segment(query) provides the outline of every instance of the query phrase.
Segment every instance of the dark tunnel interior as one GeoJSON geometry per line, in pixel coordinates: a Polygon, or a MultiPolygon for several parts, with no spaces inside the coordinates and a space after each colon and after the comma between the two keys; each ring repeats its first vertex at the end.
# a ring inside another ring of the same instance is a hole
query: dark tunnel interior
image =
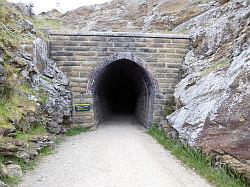
{"type": "Polygon", "coordinates": [[[135,63],[131,61],[127,60],[120,60],[114,62],[107,66],[103,72],[99,77],[97,81],[95,93],[95,104],[96,108],[95,108],[98,120],[101,121],[106,118],[114,114],[127,114],[134,115],[138,121],[145,124],[149,117],[150,95],[152,93],[151,84],[145,70],[135,63]]]}

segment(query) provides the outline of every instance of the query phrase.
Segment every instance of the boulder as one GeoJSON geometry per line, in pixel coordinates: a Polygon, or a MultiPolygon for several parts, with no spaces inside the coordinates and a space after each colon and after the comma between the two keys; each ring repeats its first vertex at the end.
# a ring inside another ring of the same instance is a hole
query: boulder
{"type": "Polygon", "coordinates": [[[0,176],[7,176],[8,175],[8,171],[5,165],[1,163],[0,166],[0,176]]]}
{"type": "Polygon", "coordinates": [[[9,186],[2,181],[0,181],[0,187],[7,187],[9,186]]]}
{"type": "Polygon", "coordinates": [[[9,163],[11,164],[5,164],[7,165],[1,164],[0,167],[0,176],[7,177],[14,177],[21,178],[23,174],[22,175],[22,170],[20,166],[15,164],[9,163]]]}
{"type": "Polygon", "coordinates": [[[14,177],[21,178],[23,174],[22,171],[22,170],[20,165],[12,164],[8,164],[6,165],[5,166],[7,171],[7,175],[6,176],[10,177],[14,177]]]}
{"type": "Polygon", "coordinates": [[[33,28],[33,24],[28,20],[24,19],[26,20],[22,20],[20,26],[21,24],[21,28],[24,30],[22,31],[27,31],[31,32],[33,28]]]}

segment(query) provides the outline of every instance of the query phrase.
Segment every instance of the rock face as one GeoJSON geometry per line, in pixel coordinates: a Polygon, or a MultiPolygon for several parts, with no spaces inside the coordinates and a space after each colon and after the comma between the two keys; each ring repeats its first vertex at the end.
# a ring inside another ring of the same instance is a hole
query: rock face
{"type": "Polygon", "coordinates": [[[160,32],[167,31],[172,29],[176,26],[205,11],[211,6],[218,6],[220,3],[214,2],[205,4],[199,1],[177,0],[113,0],[113,1],[98,5],[86,6],[78,8],[74,10],[68,12],[62,15],[58,14],[54,14],[55,11],[51,11],[40,15],[50,19],[62,20],[64,23],[74,29],[79,29],[85,31],[126,31],[130,32],[134,31],[145,32],[149,31],[152,32],[160,32]]]}
{"type": "Polygon", "coordinates": [[[178,84],[174,93],[177,109],[174,113],[167,117],[168,124],[178,131],[180,139],[186,142],[190,145],[202,148],[205,152],[215,152],[222,155],[222,160],[227,161],[235,168],[242,173],[249,173],[250,169],[249,163],[250,159],[250,79],[250,49],[247,43],[247,28],[249,24],[249,6],[246,1],[231,1],[223,6],[213,8],[206,12],[178,26],[173,30],[180,31],[184,29],[192,33],[192,49],[186,56],[183,66],[184,77],[178,84]]]}
{"type": "Polygon", "coordinates": [[[36,72],[32,78],[32,84],[34,88],[37,92],[41,91],[41,87],[47,96],[46,102],[40,109],[41,112],[45,112],[47,115],[46,123],[47,125],[47,129],[52,133],[56,134],[65,132],[64,123],[69,122],[71,115],[71,94],[69,90],[68,91],[68,86],[69,82],[66,76],[63,72],[59,70],[55,63],[49,59],[48,54],[47,45],[44,41],[40,39],[36,39],[34,42],[34,64],[36,72]]]}
{"type": "MultiPolygon", "coordinates": [[[[65,133],[65,128],[70,121],[71,113],[71,94],[68,88],[69,81],[64,73],[58,69],[54,62],[49,59],[48,54],[47,45],[45,41],[38,37],[41,33],[35,29],[29,17],[32,15],[31,7],[20,3],[16,4],[8,3],[4,1],[1,5],[0,9],[5,9],[1,12],[0,21],[1,25],[0,56],[0,156],[4,158],[0,162],[0,177],[16,177],[18,178],[22,176],[22,171],[20,166],[15,164],[17,160],[28,162],[35,158],[43,148],[54,146],[54,134],[65,133]]],[[[0,181],[0,186],[7,186],[2,182],[0,181]]]]}

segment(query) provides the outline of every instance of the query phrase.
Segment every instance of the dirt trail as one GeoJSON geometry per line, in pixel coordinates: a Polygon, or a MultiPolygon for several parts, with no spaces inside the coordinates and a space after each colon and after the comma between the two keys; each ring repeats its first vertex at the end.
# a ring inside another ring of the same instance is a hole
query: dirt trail
{"type": "Polygon", "coordinates": [[[57,149],[57,153],[44,158],[35,170],[25,175],[22,184],[19,186],[32,187],[113,187],[183,187],[187,186],[194,187],[205,187],[210,185],[201,178],[191,171],[182,166],[176,159],[150,136],[145,133],[145,129],[140,126],[132,117],[117,116],[101,124],[96,131],[89,132],[70,138],[57,149]]]}

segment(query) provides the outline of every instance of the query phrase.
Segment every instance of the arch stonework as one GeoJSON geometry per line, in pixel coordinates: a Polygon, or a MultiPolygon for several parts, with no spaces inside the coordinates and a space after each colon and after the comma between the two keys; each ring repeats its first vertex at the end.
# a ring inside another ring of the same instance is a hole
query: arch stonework
{"type": "Polygon", "coordinates": [[[95,95],[96,84],[101,77],[106,68],[111,64],[123,59],[134,63],[142,69],[150,81],[153,95],[149,95],[154,98],[150,100],[152,108],[148,116],[152,116],[145,126],[150,126],[151,123],[162,123],[164,119],[164,110],[166,102],[172,101],[175,86],[179,79],[180,68],[185,55],[189,49],[189,36],[176,34],[132,33],[108,33],[104,32],[100,33],[62,32],[63,31],[50,31],[50,53],[51,57],[64,72],[68,75],[70,82],[70,87],[73,97],[72,116],[75,124],[86,126],[92,126],[98,123],[95,108],[95,95]],[[75,104],[89,103],[91,107],[90,111],[80,112],[75,111],[75,104]]]}
{"type": "Polygon", "coordinates": [[[101,63],[96,66],[89,79],[86,92],[87,94],[92,93],[93,93],[93,88],[94,90],[96,80],[100,77],[105,70],[105,68],[111,64],[112,63],[114,63],[119,60],[128,60],[135,63],[136,64],[142,68],[150,79],[150,80],[153,85],[155,95],[158,95],[159,93],[159,88],[157,78],[156,76],[148,64],[141,59],[130,52],[120,52],[122,53],[117,53],[107,58],[101,63]]]}

